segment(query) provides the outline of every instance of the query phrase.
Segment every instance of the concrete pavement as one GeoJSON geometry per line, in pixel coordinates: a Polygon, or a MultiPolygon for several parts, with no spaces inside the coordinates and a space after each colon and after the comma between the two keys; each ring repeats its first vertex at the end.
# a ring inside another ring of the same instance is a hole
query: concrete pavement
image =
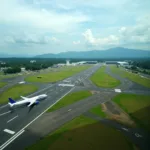
{"type": "MultiPolygon", "coordinates": [[[[117,94],[114,90],[115,88],[99,88],[92,84],[93,83],[87,79],[101,66],[99,65],[94,66],[94,67],[82,72],[75,75],[57,83],[53,84],[48,87],[37,93],[30,95],[33,96],[43,93],[47,93],[48,97],[46,100],[41,102],[41,104],[35,107],[29,114],[27,108],[23,108],[17,109],[14,113],[3,114],[9,111],[8,107],[1,106],[0,111],[0,122],[2,122],[0,125],[0,150],[4,149],[8,150],[12,148],[16,150],[19,149],[23,149],[28,146],[32,144],[37,140],[58,128],[65,123],[78,116],[88,111],[92,107],[105,102],[111,100],[111,98],[117,94]],[[43,112],[55,103],[62,97],[66,94],[70,92],[80,90],[84,90],[82,89],[95,90],[100,91],[100,94],[93,95],[93,96],[86,99],[65,107],[54,112],[48,114],[43,112]],[[74,84],[76,88],[70,87],[62,87],[58,85],[61,83],[65,84],[67,80],[70,84],[74,84]],[[9,129],[15,132],[15,135],[6,134],[3,129],[9,129]],[[8,123],[7,122],[16,116],[15,119],[8,123]]],[[[133,88],[132,90],[130,89],[134,84],[134,83],[115,75],[110,72],[109,68],[107,68],[107,73],[120,80],[122,84],[117,88],[121,88],[122,92],[132,93],[149,94],[149,90],[146,91],[141,88],[138,90],[133,88]]]]}

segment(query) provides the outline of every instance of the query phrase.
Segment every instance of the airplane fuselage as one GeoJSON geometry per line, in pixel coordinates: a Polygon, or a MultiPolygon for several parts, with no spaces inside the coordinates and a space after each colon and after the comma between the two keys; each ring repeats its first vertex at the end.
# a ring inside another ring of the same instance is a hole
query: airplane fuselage
{"type": "Polygon", "coordinates": [[[30,105],[35,103],[35,104],[40,100],[44,99],[48,96],[45,94],[41,94],[43,95],[39,95],[31,98],[22,97],[25,99],[23,100],[17,101],[13,103],[10,102],[8,103],[10,107],[18,106],[23,105],[25,105],[30,106],[30,105]]]}

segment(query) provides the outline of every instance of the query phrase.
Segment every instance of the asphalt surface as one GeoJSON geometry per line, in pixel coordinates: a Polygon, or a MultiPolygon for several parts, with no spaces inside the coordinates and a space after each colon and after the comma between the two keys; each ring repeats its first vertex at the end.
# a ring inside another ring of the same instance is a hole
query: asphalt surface
{"type": "Polygon", "coordinates": [[[20,82],[24,80],[24,76],[18,76],[16,77],[8,78],[1,80],[8,83],[4,86],[5,87],[0,88],[0,94],[9,88],[20,82]]]}
{"type": "Polygon", "coordinates": [[[78,116],[79,116],[87,111],[91,108],[101,103],[111,100],[111,98],[117,94],[113,92],[111,93],[103,92],[105,93],[94,95],[83,100],[62,108],[56,111],[50,113],[46,113],[41,116],[41,118],[32,123],[29,127],[26,128],[24,133],[13,143],[7,147],[7,150],[11,150],[12,148],[12,146],[15,150],[19,149],[23,149],[34,143],[38,140],[57,129],[65,123],[69,121],[78,116]],[[23,142],[25,139],[25,143],[23,142]]]}
{"type": "Polygon", "coordinates": [[[19,108],[12,112],[9,109],[8,105],[1,105],[0,108],[0,148],[1,150],[5,148],[5,146],[7,150],[7,144],[14,139],[14,135],[16,136],[18,132],[25,128],[34,120],[39,117],[40,113],[41,114],[47,109],[59,100],[65,95],[69,93],[73,88],[74,87],[63,86],[65,87],[59,86],[59,84],[64,83],[74,84],[78,85],[84,79],[92,75],[100,66],[101,65],[95,65],[95,66],[86,70],[66,79],[63,81],[58,82],[52,85],[50,85],[44,89],[41,90],[29,96],[29,97],[34,96],[45,93],[49,96],[48,97],[47,99],[42,101],[35,109],[35,107],[29,112],[28,108],[24,107],[25,108],[19,108]],[[10,130],[14,132],[14,134],[11,134],[3,131],[6,129],[10,130]]]}
{"type": "MultiPolygon", "coordinates": [[[[28,109],[26,107],[17,109],[10,114],[8,106],[0,106],[0,150],[4,149],[9,150],[15,149],[16,150],[21,150],[30,145],[34,143],[39,139],[53,131],[58,128],[65,123],[78,116],[86,112],[91,108],[96,105],[108,101],[118,93],[115,92],[115,88],[101,88],[97,87],[88,79],[100,66],[99,64],[87,70],[77,74],[69,78],[59,82],[51,85],[47,85],[46,87],[39,91],[29,96],[29,97],[34,96],[45,93],[48,94],[48,99],[44,100],[37,106],[33,108],[31,112],[28,112],[28,109]],[[84,89],[99,91],[101,94],[96,94],[86,99],[65,107],[54,112],[48,113],[44,113],[47,108],[48,108],[58,101],[64,96],[70,92],[75,91],[82,90],[86,90],[84,89]],[[63,83],[76,85],[74,86],[76,87],[60,86],[58,85],[63,83]],[[13,135],[4,131],[4,129],[8,129],[15,132],[13,135]]],[[[132,87],[137,86],[132,82],[119,76],[112,73],[111,72],[109,67],[107,67],[106,72],[117,79],[121,80],[121,85],[116,88],[121,88],[121,91],[127,93],[142,94],[146,94],[150,95],[150,89],[145,90],[142,86],[137,90],[132,87]]],[[[137,136],[141,136],[147,139],[145,133],[141,133],[141,131],[134,129],[137,131],[132,131],[124,134],[130,137],[135,144],[138,143],[137,136]],[[136,135],[135,137],[135,133],[139,133],[136,135]]],[[[121,126],[109,122],[107,123],[111,125],[119,130],[121,126]]],[[[144,142],[141,141],[140,147],[144,150],[143,147],[144,142]]],[[[120,129],[125,130],[126,129],[120,129]]]]}
{"type": "Polygon", "coordinates": [[[118,123],[115,121],[110,120],[101,118],[98,116],[92,113],[88,112],[87,111],[84,115],[88,117],[93,118],[95,120],[101,121],[99,122],[102,123],[108,126],[113,127],[121,132],[127,137],[128,137],[128,139],[138,146],[141,150],[150,150],[150,142],[149,144],[150,139],[150,135],[146,132],[138,128],[130,128],[118,123]]]}

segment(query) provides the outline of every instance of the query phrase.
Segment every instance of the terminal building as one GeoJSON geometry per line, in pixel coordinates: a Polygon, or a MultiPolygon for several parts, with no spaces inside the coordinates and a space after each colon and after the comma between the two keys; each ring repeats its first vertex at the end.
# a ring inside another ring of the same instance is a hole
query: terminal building
{"type": "Polygon", "coordinates": [[[106,61],[105,64],[114,64],[119,65],[125,67],[125,66],[129,66],[129,63],[125,61],[106,61]]]}

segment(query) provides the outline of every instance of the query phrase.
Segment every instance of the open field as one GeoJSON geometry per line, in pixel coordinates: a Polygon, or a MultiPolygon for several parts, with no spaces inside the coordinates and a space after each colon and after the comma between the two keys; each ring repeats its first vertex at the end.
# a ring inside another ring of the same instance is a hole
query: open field
{"type": "Polygon", "coordinates": [[[53,133],[49,135],[35,144],[26,149],[29,150],[50,150],[48,149],[54,150],[58,149],[65,150],[65,149],[70,150],[78,150],[76,149],[83,150],[101,150],[99,149],[105,150],[109,150],[113,148],[115,150],[132,150],[133,148],[132,144],[118,131],[114,129],[104,125],[99,122],[83,116],[80,116],[67,123],[53,133]]]}
{"type": "Polygon", "coordinates": [[[93,83],[100,87],[111,88],[118,86],[120,83],[120,81],[116,79],[105,73],[105,69],[106,69],[104,66],[102,67],[95,73],[94,74],[94,75],[90,77],[92,78],[90,78],[93,83]]]}
{"type": "Polygon", "coordinates": [[[102,106],[103,105],[99,105],[95,107],[90,110],[90,112],[99,116],[103,118],[106,118],[107,116],[105,112],[103,111],[102,106]]]}
{"type": "Polygon", "coordinates": [[[122,69],[121,71],[121,69],[116,67],[117,66],[111,65],[110,67],[112,72],[118,74],[123,77],[127,78],[132,81],[142,85],[146,87],[150,88],[150,79],[144,78],[143,78],[139,75],[134,73],[128,72],[122,69]]]}
{"type": "Polygon", "coordinates": [[[7,84],[4,82],[0,82],[0,88],[1,88],[7,84]]]}
{"type": "Polygon", "coordinates": [[[67,95],[63,98],[61,100],[48,110],[48,112],[50,112],[54,111],[63,107],[71,104],[78,101],[88,97],[92,95],[92,93],[88,91],[81,91],[77,92],[71,93],[67,95]]]}
{"type": "Polygon", "coordinates": [[[61,80],[62,80],[69,77],[73,75],[89,68],[90,67],[92,66],[90,65],[85,65],[83,66],[66,67],[63,67],[63,71],[62,69],[58,71],[54,72],[55,71],[47,73],[46,74],[42,73],[44,74],[40,74],[36,75],[38,74],[32,76],[28,76],[25,80],[29,82],[55,82],[61,80]],[[38,76],[42,78],[37,78],[38,76]]]}
{"type": "Polygon", "coordinates": [[[117,95],[117,96],[113,98],[113,101],[117,103],[120,107],[130,115],[138,125],[145,128],[146,129],[150,130],[150,116],[149,118],[150,110],[150,96],[141,95],[127,94],[121,94],[117,95]]]}
{"type": "Polygon", "coordinates": [[[10,97],[14,99],[15,100],[19,98],[21,96],[25,96],[30,94],[34,92],[38,89],[35,85],[31,85],[27,84],[29,85],[16,85],[12,87],[0,94],[0,104],[8,102],[8,98],[10,97]]]}

